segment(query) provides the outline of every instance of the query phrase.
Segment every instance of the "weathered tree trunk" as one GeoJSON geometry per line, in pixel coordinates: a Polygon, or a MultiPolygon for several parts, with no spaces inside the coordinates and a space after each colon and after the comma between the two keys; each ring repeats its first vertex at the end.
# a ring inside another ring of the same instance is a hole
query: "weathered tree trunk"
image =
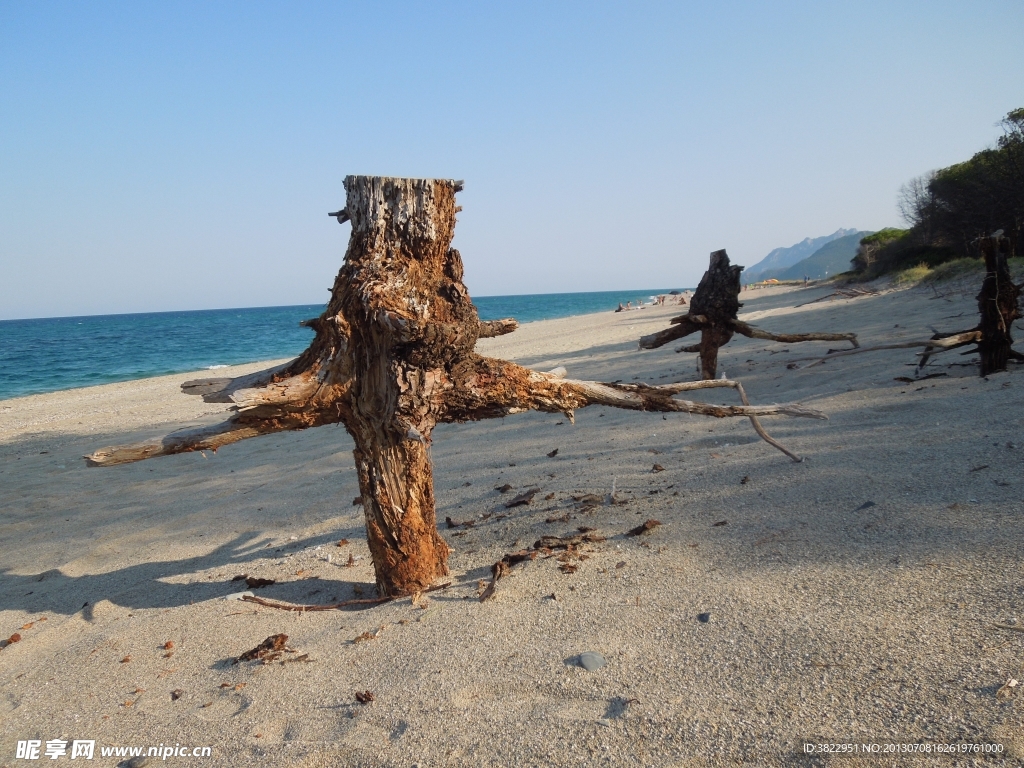
{"type": "Polygon", "coordinates": [[[163,441],[104,449],[86,457],[92,465],[107,465],[222,445],[259,434],[342,422],[355,441],[355,458],[378,589],[382,597],[419,592],[447,573],[448,546],[438,534],[429,447],[435,424],[498,417],[530,409],[571,414],[574,409],[597,403],[623,408],[749,417],[760,436],[796,460],[800,459],[769,438],[756,417],[774,414],[824,418],[822,413],[796,405],[751,406],[737,381],[712,381],[660,386],[608,384],[564,379],[564,370],[538,373],[506,361],[483,357],[473,352],[478,337],[511,332],[516,324],[510,320],[481,323],[462,280],[462,263],[458,251],[450,248],[455,222],[455,195],[462,183],[446,180],[351,176],[346,178],[347,206],[332,216],[353,223],[350,243],[325,313],[305,323],[317,333],[310,347],[288,366],[232,380],[205,379],[185,383],[184,389],[208,399],[235,403],[239,412],[223,425],[168,436],[163,441]],[[725,406],[675,399],[680,392],[721,386],[736,389],[744,405],[725,406]]]}
{"type": "Polygon", "coordinates": [[[1022,289],[1012,282],[1007,262],[1011,241],[1005,237],[982,238],[981,247],[986,266],[986,275],[978,299],[980,318],[978,329],[981,333],[978,349],[980,356],[980,373],[983,377],[993,372],[1006,370],[1010,357],[1021,358],[1012,349],[1013,340],[1011,335],[1012,323],[1022,315],[1018,300],[1022,289]]]}
{"type": "Polygon", "coordinates": [[[734,335],[730,322],[736,319],[738,310],[742,305],[738,299],[741,289],[740,274],[745,267],[738,265],[731,265],[725,249],[711,253],[709,267],[703,276],[689,305],[689,315],[694,316],[703,316],[705,321],[702,327],[699,354],[701,362],[701,373],[703,380],[716,378],[718,349],[726,344],[734,335]]]}
{"type": "Polygon", "coordinates": [[[702,336],[699,344],[680,348],[676,352],[698,352],[701,360],[701,377],[706,380],[714,379],[717,372],[718,349],[730,341],[735,331],[749,337],[791,343],[815,340],[849,341],[857,348],[856,335],[851,333],[837,334],[818,333],[800,334],[773,334],[737,320],[737,313],[742,304],[738,299],[741,288],[740,275],[744,267],[737,265],[731,266],[725,249],[711,253],[709,268],[703,276],[691,300],[688,313],[671,320],[672,326],[660,332],[640,338],[640,348],[653,349],[700,330],[702,336]]]}
{"type": "Polygon", "coordinates": [[[998,371],[1006,370],[1009,359],[1024,363],[1024,355],[1012,349],[1012,323],[1022,316],[1019,300],[1022,289],[1012,282],[1007,260],[1011,247],[1010,241],[998,233],[982,239],[980,243],[986,266],[986,273],[981,290],[977,297],[980,316],[979,324],[973,329],[948,333],[936,333],[927,344],[918,365],[918,372],[925,366],[933,354],[976,343],[980,357],[980,375],[985,376],[998,371]]]}

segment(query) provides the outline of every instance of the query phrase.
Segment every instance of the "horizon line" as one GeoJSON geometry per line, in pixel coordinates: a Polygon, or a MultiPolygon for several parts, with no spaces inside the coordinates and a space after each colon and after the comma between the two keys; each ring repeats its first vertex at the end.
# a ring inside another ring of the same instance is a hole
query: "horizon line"
{"type": "MultiPolygon", "coordinates": [[[[299,307],[325,306],[329,302],[317,303],[278,304],[253,306],[219,307],[142,311],[108,312],[46,316],[0,318],[0,323],[48,320],[67,320],[83,318],[120,317],[136,315],[177,314],[201,312],[242,311],[265,309],[285,309],[299,307]]],[[[472,299],[508,298],[528,296],[546,296],[615,293],[637,293],[652,292],[655,296],[659,291],[682,290],[695,290],[691,288],[679,288],[657,289],[650,288],[618,289],[599,291],[546,292],[538,293],[498,294],[478,295],[472,299]]]]}

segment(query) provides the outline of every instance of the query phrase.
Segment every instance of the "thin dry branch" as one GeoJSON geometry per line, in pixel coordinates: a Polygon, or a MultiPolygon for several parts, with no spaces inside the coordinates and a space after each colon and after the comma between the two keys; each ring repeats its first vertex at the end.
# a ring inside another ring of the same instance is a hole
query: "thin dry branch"
{"type": "MultiPolygon", "coordinates": [[[[356,599],[328,604],[294,604],[268,600],[251,595],[245,595],[242,600],[260,605],[265,607],[294,612],[310,612],[335,610],[358,605],[375,605],[394,601],[403,597],[410,597],[406,595],[396,595],[374,598],[356,599]]],[[[446,589],[450,586],[452,582],[447,582],[442,584],[434,585],[421,590],[421,594],[446,589]]]]}
{"type": "Polygon", "coordinates": [[[777,334],[766,331],[738,320],[732,320],[731,325],[735,331],[750,338],[775,341],[786,343],[796,343],[808,341],[850,341],[854,348],[860,347],[855,333],[812,333],[790,334],[777,334]]]}
{"type": "MultiPolygon", "coordinates": [[[[892,349],[904,349],[918,347],[926,347],[925,351],[920,355],[929,355],[975,342],[979,340],[981,335],[980,331],[973,330],[956,334],[939,339],[920,340],[864,347],[836,352],[823,356],[818,356],[790,359],[789,363],[813,361],[803,368],[810,368],[836,358],[862,353],[892,349]]],[[[925,357],[919,367],[923,366],[925,357]]]]}
{"type": "Polygon", "coordinates": [[[870,296],[879,295],[879,291],[872,289],[865,289],[853,288],[851,289],[840,289],[821,297],[795,306],[797,308],[805,306],[829,299],[830,301],[833,297],[846,298],[858,298],[866,296],[870,296]]]}
{"type": "Polygon", "coordinates": [[[446,412],[439,417],[439,421],[469,421],[532,410],[551,412],[566,412],[596,404],[634,410],[661,412],[682,412],[718,417],[749,417],[756,432],[767,442],[797,462],[801,459],[768,436],[757,416],[776,415],[827,419],[822,412],[797,404],[750,405],[741,384],[731,380],[705,380],[654,386],[643,384],[620,384],[564,379],[526,369],[506,361],[480,357],[471,376],[466,377],[449,395],[446,412]],[[722,387],[736,389],[743,405],[719,405],[674,398],[679,393],[705,389],[722,387]]]}

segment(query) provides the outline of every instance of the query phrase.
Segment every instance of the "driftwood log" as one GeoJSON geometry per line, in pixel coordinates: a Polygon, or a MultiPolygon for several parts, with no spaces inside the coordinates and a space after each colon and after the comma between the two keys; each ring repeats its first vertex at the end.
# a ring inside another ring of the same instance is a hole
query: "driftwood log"
{"type": "Polygon", "coordinates": [[[774,334],[738,320],[740,275],[744,267],[730,264],[726,251],[721,250],[711,253],[709,268],[703,276],[691,300],[688,313],[672,319],[670,327],[658,333],[642,337],[639,344],[642,349],[654,349],[699,331],[702,335],[699,344],[678,348],[677,352],[699,352],[701,376],[706,380],[714,379],[717,372],[718,350],[732,339],[734,332],[752,338],[789,343],[821,340],[828,341],[850,341],[856,348],[858,344],[855,333],[839,333],[774,334]]]}
{"type": "Polygon", "coordinates": [[[233,403],[237,412],[221,425],[177,433],[154,442],[102,449],[86,457],[91,465],[113,465],[166,454],[216,448],[248,437],[342,422],[355,441],[354,454],[379,594],[383,597],[418,593],[446,574],[449,549],[437,530],[432,472],[429,453],[432,430],[437,423],[486,419],[531,410],[566,413],[593,404],[638,410],[749,417],[760,435],[771,442],[756,417],[773,414],[825,418],[820,412],[797,405],[750,406],[739,384],[728,380],[659,386],[610,384],[566,379],[564,370],[542,373],[473,352],[478,337],[512,330],[515,323],[481,324],[464,283],[460,253],[450,247],[455,227],[455,196],[462,183],[445,180],[350,176],[346,178],[347,206],[333,216],[352,223],[349,246],[325,313],[308,323],[317,333],[308,350],[288,365],[237,379],[188,381],[183,389],[208,399],[233,403]],[[681,392],[718,386],[736,388],[744,404],[730,407],[674,398],[681,392]]]}

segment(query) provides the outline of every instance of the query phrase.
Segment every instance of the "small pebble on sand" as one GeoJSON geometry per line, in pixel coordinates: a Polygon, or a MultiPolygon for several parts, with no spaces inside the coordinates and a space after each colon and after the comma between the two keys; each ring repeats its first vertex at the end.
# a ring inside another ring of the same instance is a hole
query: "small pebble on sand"
{"type": "Polygon", "coordinates": [[[598,653],[594,652],[585,652],[579,655],[578,660],[579,665],[588,671],[596,671],[607,664],[606,659],[598,653]]]}

